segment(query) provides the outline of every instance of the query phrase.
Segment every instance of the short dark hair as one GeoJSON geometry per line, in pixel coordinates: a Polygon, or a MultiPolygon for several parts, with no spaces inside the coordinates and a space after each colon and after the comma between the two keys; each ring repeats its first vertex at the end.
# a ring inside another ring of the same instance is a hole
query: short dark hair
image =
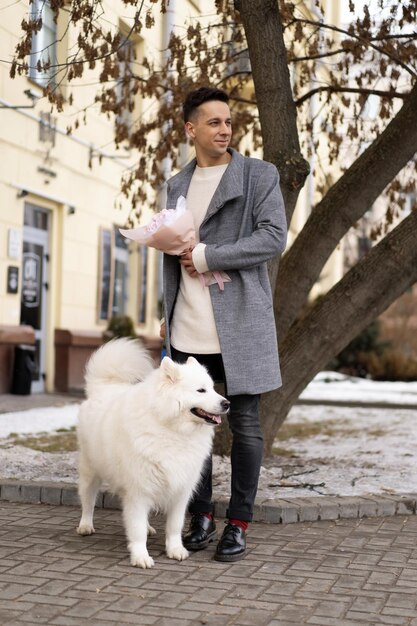
{"type": "Polygon", "coordinates": [[[199,88],[188,93],[188,94],[183,105],[183,116],[185,124],[189,120],[193,113],[199,106],[208,101],[217,100],[224,102],[227,104],[229,100],[228,94],[222,90],[212,87],[201,87],[199,88]]]}

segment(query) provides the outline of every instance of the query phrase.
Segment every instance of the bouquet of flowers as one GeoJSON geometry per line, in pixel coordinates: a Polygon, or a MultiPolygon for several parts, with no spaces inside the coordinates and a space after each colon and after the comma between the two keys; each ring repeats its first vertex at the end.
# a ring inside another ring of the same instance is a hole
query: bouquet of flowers
{"type": "MultiPolygon", "coordinates": [[[[153,216],[148,224],[132,229],[119,229],[119,232],[125,237],[170,255],[180,255],[189,248],[195,245],[195,228],[192,213],[186,208],[186,200],[182,195],[178,199],[175,209],[165,209],[153,216]]],[[[230,277],[224,272],[213,271],[198,275],[202,286],[207,286],[216,282],[221,290],[224,290],[224,282],[230,282],[230,277]]]]}

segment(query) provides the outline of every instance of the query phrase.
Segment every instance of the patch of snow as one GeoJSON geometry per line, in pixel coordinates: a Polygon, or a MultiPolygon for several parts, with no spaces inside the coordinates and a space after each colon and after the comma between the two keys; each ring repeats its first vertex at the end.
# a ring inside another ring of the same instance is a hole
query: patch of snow
{"type": "MultiPolygon", "coordinates": [[[[356,496],[380,493],[385,494],[415,493],[417,489],[417,411],[412,409],[385,409],[297,405],[291,411],[286,422],[288,426],[311,424],[319,425],[319,433],[305,438],[291,438],[284,441],[276,440],[276,445],[293,454],[293,458],[280,457],[282,475],[288,485],[308,483],[316,487],[275,487],[275,497],[318,495],[333,495],[356,496]]],[[[276,464],[272,469],[267,465],[265,473],[270,472],[269,489],[274,479],[279,478],[276,464]]]]}
{"type": "Polygon", "coordinates": [[[300,395],[300,399],[305,400],[349,402],[412,405],[417,406],[417,382],[400,382],[378,381],[348,376],[332,371],[324,371],[319,373],[300,395]]]}
{"type": "Polygon", "coordinates": [[[0,438],[8,438],[12,433],[21,434],[32,434],[44,432],[51,432],[63,428],[71,428],[76,426],[78,417],[79,408],[79,404],[70,404],[60,407],[35,408],[24,411],[5,413],[0,413],[0,438]]]}

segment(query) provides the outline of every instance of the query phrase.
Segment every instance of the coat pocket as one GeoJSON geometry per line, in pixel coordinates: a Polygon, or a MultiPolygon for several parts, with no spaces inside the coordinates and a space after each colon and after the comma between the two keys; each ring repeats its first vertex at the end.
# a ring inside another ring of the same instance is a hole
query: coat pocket
{"type": "Polygon", "coordinates": [[[271,309],[273,305],[272,296],[267,272],[265,276],[261,268],[258,266],[244,271],[246,284],[250,294],[250,298],[252,302],[252,306],[256,308],[260,306],[265,310],[271,309]]]}

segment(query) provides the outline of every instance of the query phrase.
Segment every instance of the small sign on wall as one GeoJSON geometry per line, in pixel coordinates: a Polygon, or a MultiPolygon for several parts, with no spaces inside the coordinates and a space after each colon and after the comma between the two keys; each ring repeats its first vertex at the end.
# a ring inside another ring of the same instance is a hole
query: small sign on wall
{"type": "Polygon", "coordinates": [[[19,268],[15,266],[8,266],[7,271],[7,293],[12,294],[18,294],[19,272],[19,268]]]}
{"type": "Polygon", "coordinates": [[[9,228],[8,233],[8,254],[9,258],[15,259],[19,259],[21,255],[22,237],[22,231],[19,229],[9,228]]]}

